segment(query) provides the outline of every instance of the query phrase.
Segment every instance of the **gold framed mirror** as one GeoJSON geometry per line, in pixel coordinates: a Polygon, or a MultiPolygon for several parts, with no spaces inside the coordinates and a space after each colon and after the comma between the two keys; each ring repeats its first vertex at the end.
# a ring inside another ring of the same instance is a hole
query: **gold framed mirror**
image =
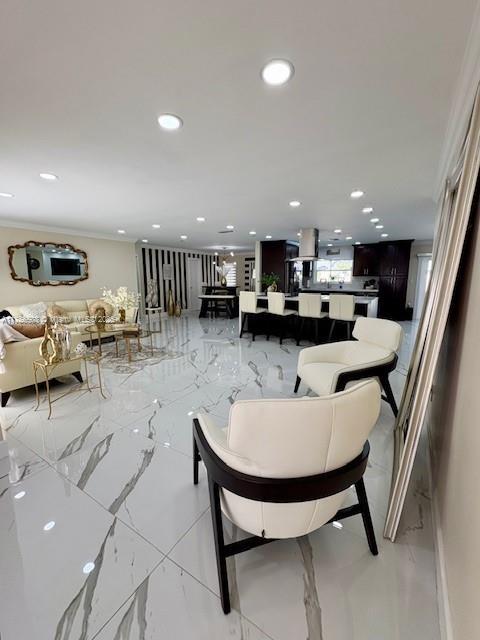
{"type": "Polygon", "coordinates": [[[73,285],[88,278],[88,261],[86,252],[78,249],[69,244],[62,244],[47,242],[28,241],[22,244],[8,246],[9,263],[11,276],[14,280],[27,283],[33,286],[48,286],[73,285]]]}

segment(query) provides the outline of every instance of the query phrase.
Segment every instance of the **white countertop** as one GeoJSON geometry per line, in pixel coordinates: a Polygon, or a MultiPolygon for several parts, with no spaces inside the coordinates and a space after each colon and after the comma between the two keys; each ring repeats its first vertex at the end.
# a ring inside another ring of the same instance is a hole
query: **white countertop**
{"type": "MultiPolygon", "coordinates": [[[[355,295],[355,304],[371,304],[378,299],[376,296],[359,296],[355,295]]],[[[285,295],[285,302],[298,302],[300,297],[296,296],[291,296],[285,295]]],[[[326,294],[321,294],[322,300],[328,303],[330,296],[326,294]]],[[[267,295],[261,295],[257,296],[257,300],[268,300],[267,295]]]]}

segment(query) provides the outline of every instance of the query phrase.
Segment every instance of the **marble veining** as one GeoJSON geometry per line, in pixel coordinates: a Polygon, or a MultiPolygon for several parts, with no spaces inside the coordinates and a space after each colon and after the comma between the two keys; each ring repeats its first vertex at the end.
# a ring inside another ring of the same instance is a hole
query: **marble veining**
{"type": "MultiPolygon", "coordinates": [[[[233,613],[224,617],[220,607],[206,476],[202,465],[198,487],[192,485],[192,419],[198,411],[209,412],[221,427],[226,426],[231,405],[240,399],[292,397],[299,347],[290,339],[280,346],[276,338],[239,339],[237,320],[201,319],[187,315],[165,320],[163,334],[154,334],[154,357],[148,357],[148,339],[141,359],[126,367],[107,344],[101,370],[108,399],[86,392],[69,394],[69,377],[51,389],[56,400],[52,420],[47,421],[45,409],[35,412],[32,388],[15,392],[6,408],[0,410],[0,421],[9,449],[10,487],[0,478],[0,575],[7,589],[0,584],[0,636],[2,640],[152,640],[163,638],[214,640],[381,640],[419,637],[430,640],[439,639],[430,494],[425,469],[426,442],[421,443],[397,545],[383,539],[382,532],[388,501],[393,448],[393,418],[386,404],[370,439],[371,453],[365,479],[380,554],[375,558],[369,553],[360,516],[343,521],[342,529],[327,525],[303,538],[272,543],[227,560],[233,613]]],[[[407,323],[407,338],[391,383],[398,398],[402,393],[414,331],[407,323]]],[[[246,536],[224,518],[227,541],[246,536]]],[[[355,499],[351,490],[346,504],[355,499]]]]}

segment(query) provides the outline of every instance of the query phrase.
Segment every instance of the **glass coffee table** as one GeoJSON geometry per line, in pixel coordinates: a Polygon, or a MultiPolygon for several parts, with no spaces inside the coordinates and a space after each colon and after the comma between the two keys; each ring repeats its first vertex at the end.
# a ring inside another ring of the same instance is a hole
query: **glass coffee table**
{"type": "Polygon", "coordinates": [[[123,331],[138,331],[138,325],[134,323],[106,323],[103,325],[98,326],[94,324],[86,326],[83,330],[89,334],[90,347],[93,351],[93,340],[97,338],[98,348],[98,353],[102,356],[102,346],[101,342],[102,338],[108,335],[116,337],[117,335],[121,335],[123,331]]]}

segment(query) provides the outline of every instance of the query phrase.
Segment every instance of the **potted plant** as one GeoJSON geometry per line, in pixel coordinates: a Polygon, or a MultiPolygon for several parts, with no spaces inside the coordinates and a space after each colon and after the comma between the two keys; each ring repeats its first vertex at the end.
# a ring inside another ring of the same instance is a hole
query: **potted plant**
{"type": "Polygon", "coordinates": [[[280,278],[277,274],[272,273],[268,274],[262,274],[262,284],[264,288],[265,288],[267,292],[273,292],[277,291],[277,284],[280,278]]]}

